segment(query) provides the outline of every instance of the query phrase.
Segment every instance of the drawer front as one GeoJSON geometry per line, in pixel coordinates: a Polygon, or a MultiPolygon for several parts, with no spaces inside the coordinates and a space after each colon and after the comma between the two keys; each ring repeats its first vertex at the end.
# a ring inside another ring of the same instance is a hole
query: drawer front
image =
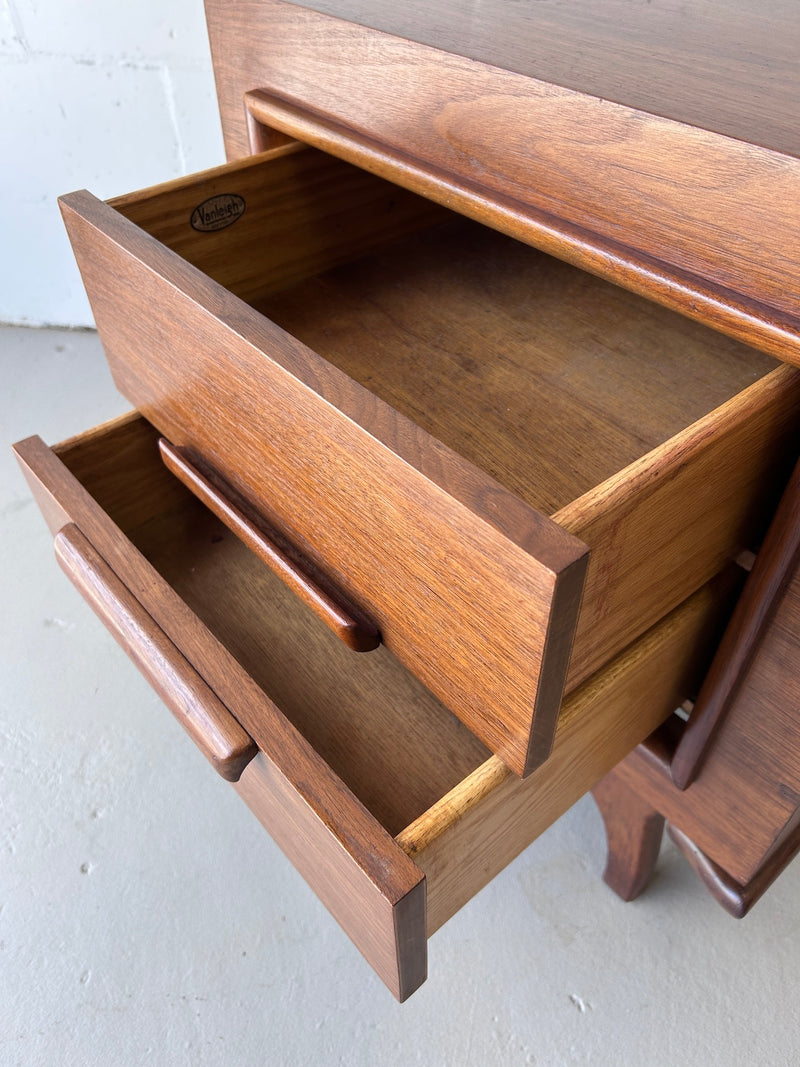
{"type": "MultiPolygon", "coordinates": [[[[236,787],[289,858],[394,994],[402,1000],[417,988],[426,977],[425,879],[421,871],[346,787],[182,599],[141,554],[58,457],[37,437],[16,445],[18,459],[56,540],[57,556],[69,576],[168,703],[201,749],[227,778],[237,778],[236,787]]],[[[135,459],[150,441],[139,432],[140,419],[120,421],[114,440],[135,459]]]]}
{"type": "MultiPolygon", "coordinates": [[[[120,389],[190,462],[252,504],[268,524],[277,527],[377,625],[386,645],[495,752],[518,774],[528,773],[551,749],[587,560],[586,546],[439,443],[112,208],[83,192],[63,199],[62,207],[112,371],[120,389]]],[[[221,178],[160,198],[161,209],[191,219],[187,197],[212,198],[216,189],[231,191],[234,171],[224,169],[221,178]]],[[[258,168],[262,211],[273,181],[276,211],[289,179],[290,154],[258,168]]],[[[331,183],[345,164],[328,160],[331,183]]],[[[350,198],[346,211],[358,213],[360,200],[350,198]]],[[[303,169],[297,179],[312,180],[303,169]]]]}

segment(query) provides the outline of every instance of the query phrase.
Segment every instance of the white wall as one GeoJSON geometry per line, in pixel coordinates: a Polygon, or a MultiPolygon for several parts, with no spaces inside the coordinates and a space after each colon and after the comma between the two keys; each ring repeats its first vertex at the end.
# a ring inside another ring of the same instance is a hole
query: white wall
{"type": "Polygon", "coordinates": [[[202,0],[144,0],[122,4],[114,0],[0,0],[0,297],[0,323],[88,325],[93,321],[56,205],[56,196],[84,186],[103,199],[224,161],[202,0]]]}

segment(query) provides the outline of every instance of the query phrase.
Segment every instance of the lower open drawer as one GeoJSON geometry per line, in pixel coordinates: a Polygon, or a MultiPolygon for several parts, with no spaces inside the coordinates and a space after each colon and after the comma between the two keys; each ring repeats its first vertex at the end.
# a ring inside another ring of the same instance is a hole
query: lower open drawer
{"type": "Polygon", "coordinates": [[[404,1000],[426,977],[426,939],[446,920],[693,692],[715,641],[717,622],[727,610],[726,582],[708,584],[569,695],[563,707],[552,756],[527,779],[518,779],[384,647],[365,657],[353,654],[163,466],[157,432],[134,412],[50,449],[37,437],[18,444],[17,454],[55,537],[60,563],[221,771],[225,774],[394,994],[404,1000]]]}

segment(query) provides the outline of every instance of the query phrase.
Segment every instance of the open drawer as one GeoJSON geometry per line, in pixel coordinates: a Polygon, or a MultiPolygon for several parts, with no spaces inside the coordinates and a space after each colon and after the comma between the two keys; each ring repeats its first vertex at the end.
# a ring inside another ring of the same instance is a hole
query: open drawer
{"type": "Polygon", "coordinates": [[[392,991],[403,1000],[426,976],[426,937],[432,933],[696,689],[728,605],[730,588],[721,578],[704,587],[565,699],[551,758],[524,780],[514,775],[385,648],[357,657],[164,467],[159,455],[157,430],[135,412],[50,449],[37,437],[18,444],[17,455],[55,537],[58,559],[76,585],[154,683],[212,762],[226,775],[392,991]]]}
{"type": "Polygon", "coordinates": [[[379,633],[388,649],[518,774],[526,775],[549,755],[563,698],[712,577],[765,523],[797,440],[800,373],[756,352],[317,150],[295,144],[104,204],[84,191],[63,198],[62,208],[117,386],[171,443],[173,453],[254,527],[272,530],[379,633]]]}

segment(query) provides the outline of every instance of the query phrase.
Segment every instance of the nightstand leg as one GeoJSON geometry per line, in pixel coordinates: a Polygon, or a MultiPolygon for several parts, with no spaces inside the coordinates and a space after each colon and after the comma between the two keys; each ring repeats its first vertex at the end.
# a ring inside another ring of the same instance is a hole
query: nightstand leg
{"type": "Polygon", "coordinates": [[[665,818],[658,813],[612,771],[593,788],[592,794],[604,821],[608,845],[607,862],[603,877],[607,885],[625,901],[633,900],[643,891],[653,871],[659,854],[665,818]]]}

